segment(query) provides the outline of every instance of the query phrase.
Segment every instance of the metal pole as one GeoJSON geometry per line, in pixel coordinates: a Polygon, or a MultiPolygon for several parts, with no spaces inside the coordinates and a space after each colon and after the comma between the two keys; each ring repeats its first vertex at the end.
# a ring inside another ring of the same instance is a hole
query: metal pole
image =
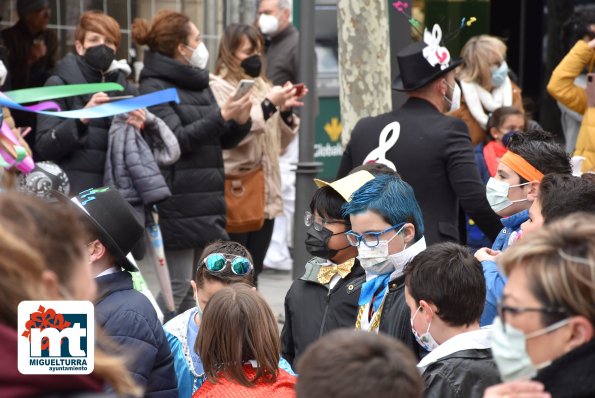
{"type": "Polygon", "coordinates": [[[314,145],[316,109],[317,99],[316,88],[315,39],[313,22],[315,14],[315,0],[301,0],[299,10],[300,14],[299,21],[300,32],[299,51],[299,81],[305,83],[311,92],[304,99],[304,105],[300,111],[299,154],[299,159],[296,169],[296,193],[294,223],[294,258],[292,275],[295,280],[304,274],[306,263],[310,257],[305,248],[306,229],[303,221],[303,217],[315,189],[313,181],[322,164],[314,161],[313,152],[314,145]]]}

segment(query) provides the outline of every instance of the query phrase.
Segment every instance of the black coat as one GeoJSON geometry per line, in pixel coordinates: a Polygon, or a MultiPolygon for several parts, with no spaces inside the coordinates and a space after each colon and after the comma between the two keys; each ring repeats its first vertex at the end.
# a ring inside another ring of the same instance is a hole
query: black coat
{"type": "MultiPolygon", "coordinates": [[[[89,188],[103,186],[103,181],[108,143],[108,133],[112,117],[90,119],[89,124],[84,124],[78,119],[67,119],[43,115],[38,115],[36,140],[35,147],[40,158],[35,160],[50,160],[58,164],[66,173],[70,182],[70,192],[75,194],[89,188]]],[[[90,69],[78,55],[68,54],[57,64],[54,70],[54,75],[49,78],[45,85],[50,86],[70,84],[99,83],[102,79],[101,74],[90,69]]],[[[128,95],[137,95],[136,89],[128,83],[124,72],[117,70],[106,75],[105,81],[119,83],[125,88],[124,92],[110,92],[109,96],[128,95]]],[[[83,109],[93,95],[83,95],[55,100],[63,110],[83,109]]]]}
{"type": "Polygon", "coordinates": [[[424,234],[428,245],[444,241],[460,242],[459,225],[459,202],[463,209],[487,235],[490,239],[494,240],[501,228],[500,219],[491,209],[487,200],[485,188],[479,176],[468,131],[464,122],[459,119],[443,115],[430,102],[417,98],[410,98],[401,108],[378,116],[363,118],[356,124],[342,158],[338,174],[339,179],[344,176],[353,168],[362,164],[365,158],[378,144],[380,132],[388,124],[395,121],[400,122],[400,136],[397,142],[386,154],[386,158],[394,163],[400,176],[412,186],[423,214],[425,229],[424,234]]]}
{"type": "Polygon", "coordinates": [[[177,398],[178,394],[176,377],[172,353],[164,331],[150,302],[143,294],[133,289],[132,276],[126,270],[111,274],[102,276],[96,279],[98,287],[98,298],[95,304],[95,315],[97,323],[101,326],[105,333],[113,339],[120,347],[119,355],[123,355],[127,361],[127,366],[136,382],[145,389],[144,397],[153,398],[177,398]]]}
{"type": "Polygon", "coordinates": [[[325,334],[335,329],[344,327],[353,328],[357,319],[359,294],[365,278],[364,272],[357,259],[350,273],[339,281],[330,291],[327,285],[320,284],[315,278],[318,268],[309,272],[308,267],[305,275],[293,282],[285,298],[285,322],[281,333],[282,355],[292,366],[309,345],[325,334]]]}
{"type": "Polygon", "coordinates": [[[482,398],[486,388],[500,382],[500,377],[490,349],[469,349],[456,352],[446,356],[429,365],[422,376],[426,387],[424,398],[482,398]]]}
{"type": "Polygon", "coordinates": [[[397,339],[411,349],[419,360],[428,353],[417,343],[413,334],[410,321],[411,315],[409,308],[405,300],[404,287],[405,276],[403,275],[389,282],[389,289],[384,300],[379,327],[379,331],[397,339]]]}
{"type": "Polygon", "coordinates": [[[215,99],[209,87],[209,75],[207,70],[195,68],[163,55],[149,51],[145,53],[144,66],[140,76],[140,92],[144,94],[170,88],[177,88],[180,100],[179,105],[172,102],[151,107],[150,111],[165,122],[177,137],[181,150],[181,158],[173,165],[160,168],[172,193],[172,197],[160,204],[158,209],[164,244],[167,249],[181,249],[200,248],[215,240],[228,238],[225,228],[225,219],[226,211],[224,193],[225,178],[223,165],[222,150],[234,147],[250,132],[251,122],[239,125],[233,121],[225,122],[221,115],[215,99]]]}
{"type": "Polygon", "coordinates": [[[549,366],[540,370],[535,379],[544,384],[546,392],[550,393],[552,397],[559,398],[580,398],[595,397],[595,337],[590,342],[578,347],[552,362],[549,366]]]}

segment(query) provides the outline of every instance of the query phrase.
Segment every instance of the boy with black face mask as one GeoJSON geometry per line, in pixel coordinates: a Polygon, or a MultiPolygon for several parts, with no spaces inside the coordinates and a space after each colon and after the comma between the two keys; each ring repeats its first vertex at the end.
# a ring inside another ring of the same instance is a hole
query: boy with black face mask
{"type": "Polygon", "coordinates": [[[282,356],[289,362],[293,364],[308,346],[324,334],[341,327],[353,328],[357,316],[360,287],[365,280],[364,272],[356,258],[357,250],[349,244],[344,233],[351,228],[348,218],[342,217],[341,208],[356,190],[366,182],[375,178],[370,172],[363,170],[329,184],[319,180],[315,180],[319,188],[315,193],[310,204],[310,211],[306,212],[304,221],[308,228],[306,242],[306,248],[313,257],[306,265],[306,270],[303,276],[294,281],[285,298],[285,323],[281,334],[282,356]]]}

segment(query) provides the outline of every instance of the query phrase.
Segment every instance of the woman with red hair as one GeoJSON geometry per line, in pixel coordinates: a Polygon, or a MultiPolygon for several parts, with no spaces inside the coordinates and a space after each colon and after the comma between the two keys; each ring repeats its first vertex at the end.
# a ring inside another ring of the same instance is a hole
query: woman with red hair
{"type": "MultiPolygon", "coordinates": [[[[137,95],[136,87],[128,83],[127,77],[131,71],[126,62],[116,62],[115,57],[121,38],[120,25],[110,16],[97,11],[90,11],[81,15],[75,34],[75,46],[76,54],[68,54],[56,65],[53,76],[48,79],[46,86],[109,82],[118,83],[124,87],[124,92],[106,94],[102,92],[91,95],[82,95],[56,100],[62,110],[71,110],[92,107],[109,102],[109,95],[137,95]]],[[[108,134],[112,119],[107,117],[91,119],[64,119],[52,116],[38,115],[38,128],[35,147],[41,159],[36,160],[50,160],[62,167],[69,177],[72,192],[80,192],[89,188],[103,186],[104,170],[108,145],[108,134]]],[[[143,126],[145,114],[142,110],[131,111],[128,122],[139,129],[143,126]]]]}

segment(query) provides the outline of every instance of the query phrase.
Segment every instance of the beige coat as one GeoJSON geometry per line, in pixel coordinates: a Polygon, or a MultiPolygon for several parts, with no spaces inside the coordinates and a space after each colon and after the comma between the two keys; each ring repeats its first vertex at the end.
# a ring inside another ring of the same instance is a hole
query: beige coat
{"type": "MultiPolygon", "coordinates": [[[[262,164],[265,176],[265,219],[272,219],[283,212],[283,204],[281,192],[281,179],[279,163],[279,156],[297,133],[299,122],[298,118],[294,116],[294,126],[287,126],[278,111],[265,122],[261,104],[267,93],[271,90],[271,85],[261,79],[256,79],[256,83],[252,91],[253,103],[251,112],[252,128],[249,134],[233,149],[223,150],[224,167],[226,175],[241,170],[249,170],[262,164]]],[[[219,105],[222,106],[236,89],[237,84],[232,84],[219,76],[211,75],[210,80],[210,86],[219,105]]]]}

